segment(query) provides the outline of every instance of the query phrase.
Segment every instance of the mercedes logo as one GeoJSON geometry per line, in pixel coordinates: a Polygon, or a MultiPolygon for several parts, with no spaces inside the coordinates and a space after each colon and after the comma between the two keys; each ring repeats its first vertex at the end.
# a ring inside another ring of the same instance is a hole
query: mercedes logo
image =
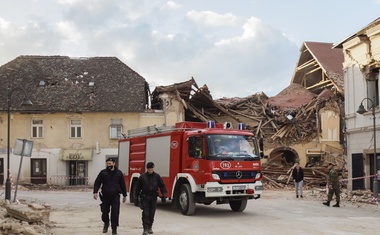
{"type": "Polygon", "coordinates": [[[242,176],[242,172],[241,171],[237,171],[236,174],[236,178],[240,179],[242,176]]]}

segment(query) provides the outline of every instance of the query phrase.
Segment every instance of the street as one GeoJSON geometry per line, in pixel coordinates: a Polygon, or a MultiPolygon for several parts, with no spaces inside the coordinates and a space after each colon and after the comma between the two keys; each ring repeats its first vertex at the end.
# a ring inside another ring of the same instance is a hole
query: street
{"type": "MultiPolygon", "coordinates": [[[[197,205],[195,215],[191,216],[183,216],[178,209],[172,208],[170,203],[163,204],[159,203],[156,213],[155,222],[153,226],[154,234],[176,235],[211,234],[229,235],[234,234],[261,234],[270,235],[287,234],[308,235],[313,234],[318,235],[325,234],[364,235],[379,234],[377,225],[380,218],[379,205],[360,204],[356,205],[343,201],[341,208],[326,207],[322,204],[324,196],[319,197],[306,190],[305,198],[295,198],[293,191],[269,191],[264,191],[262,198],[257,200],[250,200],[245,211],[241,213],[231,211],[229,205],[218,205],[214,203],[209,206],[197,205]]],[[[50,215],[51,227],[51,234],[59,235],[76,234],[102,234],[102,224],[100,217],[99,201],[95,201],[92,197],[92,192],[88,190],[84,192],[56,191],[19,191],[18,199],[51,205],[52,211],[50,215]]],[[[119,235],[129,234],[133,235],[142,234],[141,215],[141,210],[128,202],[121,205],[119,235]]]]}

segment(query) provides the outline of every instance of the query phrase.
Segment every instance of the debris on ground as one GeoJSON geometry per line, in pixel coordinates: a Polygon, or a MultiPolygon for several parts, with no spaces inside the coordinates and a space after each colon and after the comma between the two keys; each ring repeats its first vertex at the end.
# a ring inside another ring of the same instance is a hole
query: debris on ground
{"type": "MultiPolygon", "coordinates": [[[[293,184],[292,173],[294,166],[284,161],[275,161],[275,159],[271,159],[274,161],[269,161],[266,163],[262,164],[262,170],[264,177],[263,182],[266,187],[273,189],[277,189],[286,188],[289,184],[293,184]]],[[[314,166],[312,167],[306,167],[302,168],[304,173],[304,187],[308,188],[317,187],[321,186],[326,184],[327,176],[328,172],[326,167],[320,166],[314,166]]],[[[338,169],[338,173],[340,172],[338,169]]]]}
{"type": "MultiPolygon", "coordinates": [[[[44,235],[49,234],[51,224],[50,223],[49,218],[51,210],[51,206],[44,203],[41,204],[36,197],[36,201],[15,200],[13,203],[7,200],[0,201],[0,235],[44,235]]],[[[26,184],[18,185],[18,190],[23,191],[88,191],[92,188],[88,185],[70,186],[60,185],[38,184],[24,183],[26,184]]],[[[0,188],[0,190],[5,190],[4,188],[0,188]]]]}
{"type": "MultiPolygon", "coordinates": [[[[379,198],[377,198],[377,199],[373,197],[373,193],[369,190],[359,190],[349,191],[345,188],[341,189],[340,197],[340,201],[344,203],[349,203],[353,205],[355,205],[359,207],[363,206],[364,204],[379,205],[379,198]]],[[[320,201],[326,201],[327,199],[327,189],[325,188],[316,188],[309,192],[312,192],[307,196],[312,196],[319,200],[320,201]]],[[[333,198],[333,202],[335,202],[335,195],[333,198]]]]}
{"type": "Polygon", "coordinates": [[[14,235],[18,234],[25,235],[43,235],[47,234],[48,228],[49,218],[50,212],[50,208],[40,205],[32,203],[33,204],[24,204],[19,202],[12,204],[7,201],[0,204],[0,234],[5,235],[14,235]]]}

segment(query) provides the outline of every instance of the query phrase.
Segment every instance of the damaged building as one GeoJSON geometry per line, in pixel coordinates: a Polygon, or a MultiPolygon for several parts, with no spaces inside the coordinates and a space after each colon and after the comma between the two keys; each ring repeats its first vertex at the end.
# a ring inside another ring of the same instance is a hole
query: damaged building
{"type": "Polygon", "coordinates": [[[242,98],[238,97],[230,98],[213,99],[207,85],[198,86],[194,78],[184,82],[166,86],[157,86],[153,93],[152,108],[162,108],[169,118],[173,120],[200,121],[204,122],[211,120],[221,123],[230,123],[233,127],[237,127],[238,123],[245,123],[246,127],[263,141],[264,155],[263,164],[271,164],[277,167],[282,167],[286,172],[296,161],[306,167],[321,168],[321,175],[324,176],[323,171],[327,163],[332,162],[340,169],[345,167],[344,142],[344,137],[341,132],[343,123],[344,111],[344,93],[342,64],[343,60],[343,54],[341,49],[332,49],[332,43],[306,42],[302,44],[300,56],[290,85],[275,96],[269,97],[264,93],[258,93],[242,98]],[[173,110],[185,110],[179,112],[173,110]]]}
{"type": "Polygon", "coordinates": [[[346,102],[345,103],[345,112],[347,143],[347,160],[348,176],[352,179],[348,184],[348,190],[370,189],[374,192],[374,196],[378,195],[379,189],[380,159],[378,153],[380,152],[376,138],[376,133],[379,127],[378,115],[379,113],[379,81],[380,59],[380,18],[378,18],[361,29],[338,42],[333,47],[342,50],[344,55],[343,69],[344,73],[346,102]]]}

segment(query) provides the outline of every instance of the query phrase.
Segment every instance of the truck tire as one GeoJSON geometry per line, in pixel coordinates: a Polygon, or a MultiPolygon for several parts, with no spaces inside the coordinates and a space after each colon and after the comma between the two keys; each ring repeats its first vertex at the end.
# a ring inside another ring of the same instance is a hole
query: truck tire
{"type": "Polygon", "coordinates": [[[245,210],[247,203],[247,198],[243,198],[245,199],[229,201],[230,207],[232,210],[233,211],[237,212],[241,212],[245,210]]]}
{"type": "Polygon", "coordinates": [[[132,185],[129,195],[130,203],[133,203],[137,208],[138,204],[138,198],[135,198],[136,184],[136,183],[135,181],[132,185]]]}
{"type": "Polygon", "coordinates": [[[180,189],[179,196],[179,203],[181,211],[183,215],[193,215],[195,211],[195,206],[194,195],[191,191],[190,185],[186,184],[182,184],[180,189]]]}

